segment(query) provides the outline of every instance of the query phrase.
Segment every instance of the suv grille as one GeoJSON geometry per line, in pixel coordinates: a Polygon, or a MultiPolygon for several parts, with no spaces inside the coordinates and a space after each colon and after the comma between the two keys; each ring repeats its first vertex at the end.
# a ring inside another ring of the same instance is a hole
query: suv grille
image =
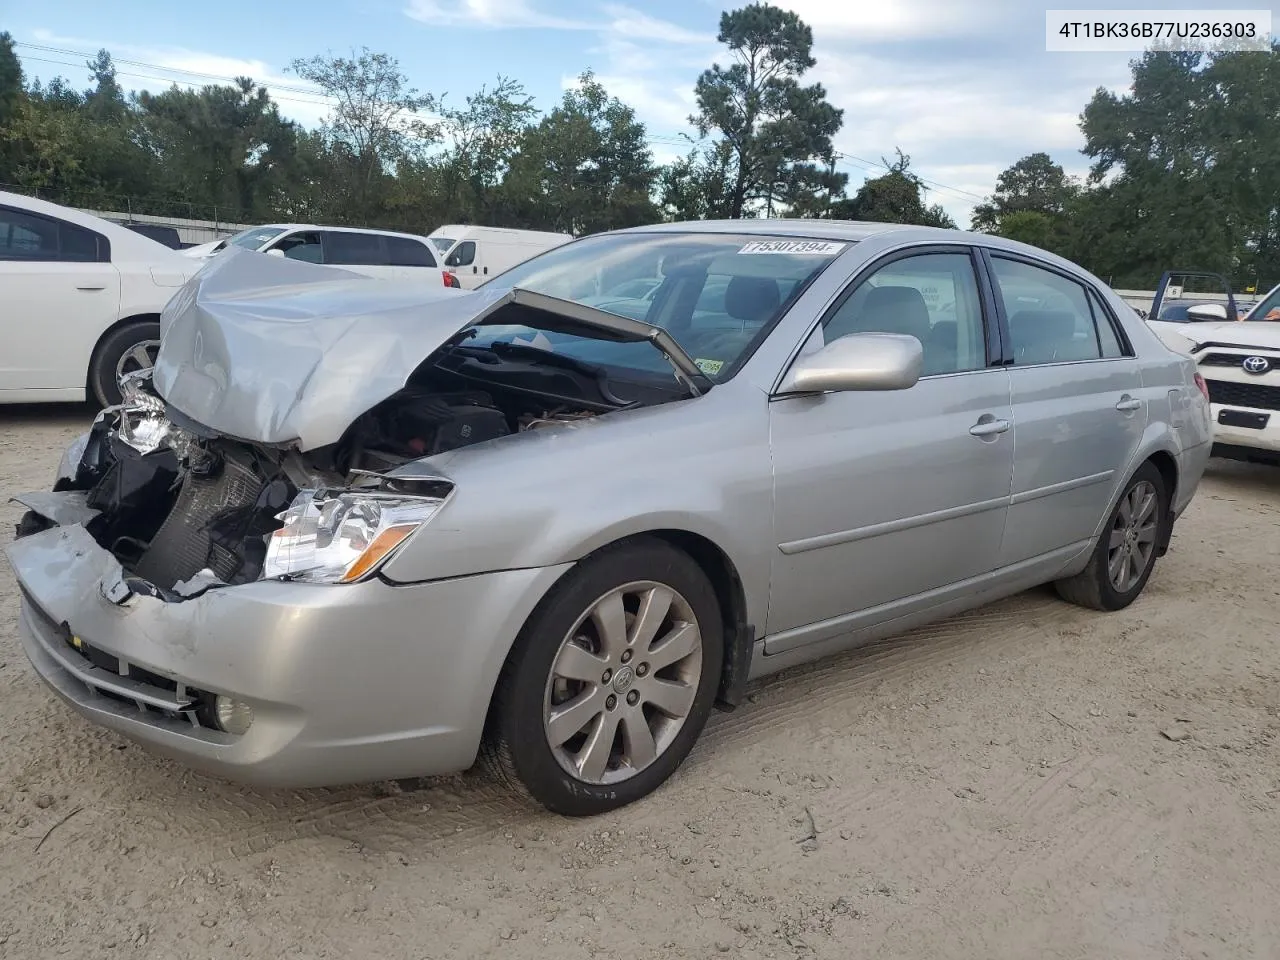
{"type": "Polygon", "coordinates": [[[1209,390],[1210,400],[1215,403],[1257,409],[1280,410],[1280,387],[1267,385],[1229,382],[1209,379],[1207,383],[1209,390]]]}
{"type": "MultiPolygon", "coordinates": [[[[1209,353],[1198,362],[1202,366],[1212,366],[1240,368],[1246,358],[1256,354],[1245,353],[1235,354],[1209,353]]],[[[1278,365],[1280,365],[1280,360],[1274,360],[1278,365]]]]}

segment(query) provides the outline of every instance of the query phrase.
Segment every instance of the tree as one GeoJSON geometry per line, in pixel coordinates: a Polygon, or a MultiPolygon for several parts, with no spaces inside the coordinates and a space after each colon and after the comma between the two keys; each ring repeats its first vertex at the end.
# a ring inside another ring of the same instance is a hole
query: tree
{"type": "Polygon", "coordinates": [[[526,132],[518,155],[514,157],[502,191],[506,213],[524,224],[579,234],[643,224],[658,219],[652,196],[657,176],[643,123],[637,121],[634,109],[610,95],[589,71],[580,77],[577,86],[564,93],[561,104],[526,132]]]}
{"type": "Polygon", "coordinates": [[[23,70],[19,59],[14,49],[14,44],[11,34],[7,32],[0,32],[0,131],[7,127],[16,113],[19,102],[25,97],[23,70]]]}
{"type": "Polygon", "coordinates": [[[832,217],[874,222],[915,224],[955,229],[956,224],[940,205],[926,206],[924,202],[925,189],[920,178],[909,170],[910,158],[898,149],[897,160],[891,163],[883,161],[889,172],[877,177],[866,180],[851,199],[844,199],[833,205],[832,217]]]}
{"type": "Polygon", "coordinates": [[[446,147],[432,163],[439,175],[430,179],[437,195],[438,219],[444,221],[469,220],[483,221],[489,218],[496,200],[495,195],[513,159],[520,149],[528,126],[538,113],[530,96],[519,82],[500,76],[492,89],[483,88],[466,98],[464,106],[452,108],[441,105],[441,127],[446,147]]]}
{"type": "Polygon", "coordinates": [[[376,212],[379,189],[402,161],[422,156],[428,147],[439,139],[439,127],[418,115],[436,108],[436,99],[413,88],[393,57],[364,49],[348,58],[329,55],[293,60],[290,69],[337,101],[322,129],[329,151],[344,158],[348,214],[363,219],[376,212]]]}
{"type": "Polygon", "coordinates": [[[822,85],[800,86],[799,79],[815,62],[811,54],[813,38],[811,29],[795,14],[764,3],[754,3],[737,11],[722,13],[717,40],[727,46],[735,61],[726,69],[716,63],[699,77],[695,89],[699,113],[689,118],[703,138],[716,131],[728,162],[727,216],[738,219],[762,202],[767,210],[821,190],[828,183],[821,175],[833,160],[832,139],[842,125],[842,112],[828,104],[822,85]]]}
{"type": "Polygon", "coordinates": [[[1024,157],[1000,173],[997,179],[995,192],[986,202],[975,207],[972,216],[972,229],[979,231],[1006,235],[1001,228],[1003,219],[1013,214],[1030,212],[1041,214],[1050,219],[1062,216],[1072,198],[1078,193],[1079,187],[1073,179],[1067,176],[1062,166],[1053,162],[1048,153],[1038,152],[1024,157]]]}

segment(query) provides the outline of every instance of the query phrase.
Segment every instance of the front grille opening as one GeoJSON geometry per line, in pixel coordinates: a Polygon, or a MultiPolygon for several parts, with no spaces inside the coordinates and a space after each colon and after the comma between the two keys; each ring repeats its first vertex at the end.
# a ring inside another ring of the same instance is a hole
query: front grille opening
{"type": "Polygon", "coordinates": [[[1207,383],[1211,401],[1219,404],[1257,409],[1280,410],[1280,387],[1270,385],[1241,383],[1208,379],[1207,383]]]}

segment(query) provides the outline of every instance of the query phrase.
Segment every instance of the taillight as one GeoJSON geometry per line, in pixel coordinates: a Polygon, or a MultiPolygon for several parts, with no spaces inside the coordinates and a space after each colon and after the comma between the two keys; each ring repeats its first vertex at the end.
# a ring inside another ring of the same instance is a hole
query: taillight
{"type": "Polygon", "coordinates": [[[461,289],[460,283],[457,277],[452,273],[445,271],[443,273],[443,282],[445,287],[461,289]]]}
{"type": "Polygon", "coordinates": [[[1206,400],[1209,400],[1209,392],[1206,381],[1201,374],[1197,372],[1194,376],[1194,380],[1195,384],[1206,400]]]}

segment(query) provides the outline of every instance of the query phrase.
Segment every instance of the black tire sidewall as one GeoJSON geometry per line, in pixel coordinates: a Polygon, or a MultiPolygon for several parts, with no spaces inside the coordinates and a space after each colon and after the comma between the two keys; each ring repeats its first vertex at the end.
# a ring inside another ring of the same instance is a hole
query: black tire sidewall
{"type": "Polygon", "coordinates": [[[94,353],[89,372],[89,382],[90,400],[102,406],[110,406],[120,403],[121,397],[115,373],[118,362],[127,351],[137,344],[149,340],[160,340],[160,325],[158,321],[138,321],[123,326],[107,335],[98,346],[94,353]]]}
{"type": "Polygon", "coordinates": [[[1097,545],[1093,564],[1098,584],[1099,594],[1105,608],[1109,610],[1118,610],[1128,606],[1141,594],[1153,572],[1158,558],[1154,553],[1138,582],[1128,591],[1121,593],[1112,585],[1108,569],[1109,538],[1121,505],[1135,485],[1145,481],[1151,483],[1157,492],[1157,551],[1165,525],[1168,521],[1168,497],[1163,477],[1153,464],[1145,463],[1126,483],[1121,494],[1108,516],[1097,545]]]}
{"type": "Polygon", "coordinates": [[[658,540],[644,540],[614,548],[584,561],[532,616],[521,635],[504,677],[498,734],[507,747],[514,772],[535,799],[554,812],[575,816],[603,813],[643,797],[661,785],[683,762],[701,733],[713,705],[723,660],[723,628],[719,604],[710,581],[690,556],[658,540]],[[563,638],[584,611],[601,596],[624,583],[643,580],[662,583],[678,591],[690,604],[698,621],[703,644],[701,677],[691,713],[670,747],[648,767],[630,779],[617,784],[593,785],[576,780],[559,765],[543,732],[545,684],[563,638]]]}

